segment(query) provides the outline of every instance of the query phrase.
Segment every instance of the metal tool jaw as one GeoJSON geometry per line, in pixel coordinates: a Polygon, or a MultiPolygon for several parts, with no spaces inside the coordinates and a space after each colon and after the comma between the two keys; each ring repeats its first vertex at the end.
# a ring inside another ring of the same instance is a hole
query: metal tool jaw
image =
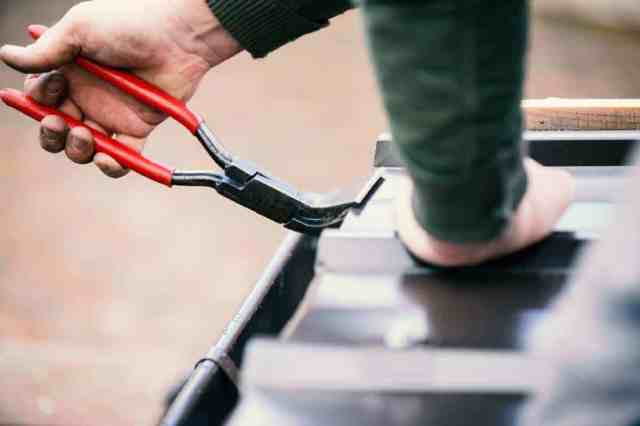
{"type": "Polygon", "coordinates": [[[261,170],[252,163],[235,157],[226,151],[214,134],[203,123],[196,135],[211,158],[224,170],[223,175],[205,171],[190,172],[186,171],[174,171],[172,184],[180,186],[203,186],[213,188],[221,195],[289,229],[306,234],[318,234],[325,228],[338,227],[351,209],[362,207],[384,179],[378,175],[374,175],[365,187],[355,199],[336,201],[336,197],[301,193],[286,183],[261,170]]]}

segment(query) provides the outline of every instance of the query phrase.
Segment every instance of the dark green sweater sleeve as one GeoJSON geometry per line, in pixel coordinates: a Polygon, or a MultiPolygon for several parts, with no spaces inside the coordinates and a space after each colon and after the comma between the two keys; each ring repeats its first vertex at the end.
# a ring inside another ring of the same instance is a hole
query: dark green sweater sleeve
{"type": "Polygon", "coordinates": [[[344,12],[352,7],[350,0],[207,0],[208,5],[221,23],[244,48],[257,58],[266,56],[270,52],[287,43],[309,33],[327,26],[331,18],[344,12]]]}
{"type": "Polygon", "coordinates": [[[521,152],[522,119],[520,110],[527,39],[528,6],[525,0],[367,0],[361,2],[373,60],[376,68],[394,140],[415,184],[414,211],[419,223],[436,238],[454,242],[486,241],[497,237],[507,226],[525,191],[527,183],[521,152]]]}

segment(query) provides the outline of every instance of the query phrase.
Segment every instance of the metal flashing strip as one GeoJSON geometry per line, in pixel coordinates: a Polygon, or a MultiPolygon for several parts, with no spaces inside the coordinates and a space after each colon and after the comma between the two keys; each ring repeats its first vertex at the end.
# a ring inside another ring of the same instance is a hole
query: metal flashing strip
{"type": "MultiPolygon", "coordinates": [[[[319,240],[318,255],[316,267],[319,272],[328,273],[387,274],[412,273],[428,273],[440,270],[420,263],[412,257],[393,232],[367,233],[347,233],[336,230],[327,230],[319,240]]],[[[532,273],[541,274],[553,272],[565,273],[569,270],[577,253],[585,241],[573,233],[557,232],[545,240],[525,250],[498,260],[489,262],[480,267],[458,268],[456,272],[485,273],[495,272],[516,274],[521,273],[532,273]]]]}
{"type": "MultiPolygon", "coordinates": [[[[640,132],[636,131],[526,131],[523,136],[530,157],[546,166],[561,167],[604,166],[621,166],[627,163],[630,154],[640,143],[640,132]]],[[[380,135],[377,141],[374,158],[374,167],[404,167],[388,134],[380,135]]]]}
{"type": "Polygon", "coordinates": [[[373,274],[364,275],[355,273],[323,273],[318,279],[318,284],[314,296],[314,309],[334,309],[355,310],[378,309],[396,309],[409,310],[415,303],[401,291],[402,277],[397,275],[373,274]]]}
{"type": "Polygon", "coordinates": [[[612,140],[616,140],[620,139],[640,141],[640,131],[632,130],[601,130],[593,131],[589,130],[575,131],[568,131],[527,131],[523,132],[523,138],[525,141],[538,140],[598,140],[607,142],[612,140]]]}
{"type": "Polygon", "coordinates": [[[283,343],[275,340],[259,339],[250,344],[243,373],[243,387],[250,389],[343,392],[363,392],[463,394],[529,394],[543,381],[549,378],[552,371],[548,363],[516,352],[503,351],[451,350],[420,348],[401,351],[383,348],[371,348],[292,343],[283,343]]]}

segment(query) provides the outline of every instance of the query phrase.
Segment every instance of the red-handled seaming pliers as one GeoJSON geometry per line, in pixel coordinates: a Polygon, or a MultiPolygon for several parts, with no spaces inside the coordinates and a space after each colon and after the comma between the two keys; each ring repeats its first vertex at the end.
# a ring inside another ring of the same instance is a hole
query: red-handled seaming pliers
{"type": "MultiPolygon", "coordinates": [[[[186,104],[151,84],[133,75],[120,70],[97,64],[79,55],[74,61],[77,65],[140,101],[168,115],[180,123],[196,137],[210,156],[223,170],[223,175],[205,171],[179,171],[151,160],[102,132],[89,128],[94,138],[96,152],[102,152],[114,158],[123,166],[166,186],[198,186],[211,187],[224,196],[290,229],[307,233],[316,233],[324,228],[340,225],[350,208],[357,207],[367,199],[370,192],[380,184],[380,178],[373,179],[356,200],[334,204],[319,205],[311,201],[310,197],[293,190],[290,186],[270,176],[256,167],[231,155],[221,144],[204,122],[202,118],[190,110],[186,104]]],[[[60,116],[70,128],[86,126],[63,112],[40,104],[16,89],[0,90],[0,97],[5,104],[18,110],[38,121],[49,115],[60,116]]],[[[28,30],[34,39],[40,37],[48,28],[33,24],[28,30]]]]}

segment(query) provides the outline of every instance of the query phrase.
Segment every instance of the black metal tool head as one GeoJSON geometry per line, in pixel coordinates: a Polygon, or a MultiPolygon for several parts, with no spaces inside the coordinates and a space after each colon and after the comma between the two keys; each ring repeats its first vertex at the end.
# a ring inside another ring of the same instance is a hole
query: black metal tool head
{"type": "Polygon", "coordinates": [[[351,209],[363,206],[375,190],[379,187],[383,180],[382,176],[374,175],[357,197],[345,200],[331,195],[318,195],[299,192],[286,183],[265,172],[253,164],[235,157],[228,152],[210,129],[203,122],[196,132],[196,136],[213,161],[223,169],[223,174],[201,171],[192,172],[178,171],[173,172],[173,185],[186,186],[200,186],[211,187],[223,196],[259,214],[285,226],[286,228],[307,234],[317,234],[326,228],[339,226],[351,209]]]}
{"type": "Polygon", "coordinates": [[[307,234],[318,234],[326,228],[339,226],[351,209],[362,207],[384,180],[381,176],[373,175],[363,191],[354,199],[337,201],[335,196],[301,193],[282,182],[248,166],[235,161],[226,168],[224,176],[208,172],[174,172],[173,184],[185,186],[204,186],[213,188],[221,195],[243,206],[292,230],[307,234]]]}

